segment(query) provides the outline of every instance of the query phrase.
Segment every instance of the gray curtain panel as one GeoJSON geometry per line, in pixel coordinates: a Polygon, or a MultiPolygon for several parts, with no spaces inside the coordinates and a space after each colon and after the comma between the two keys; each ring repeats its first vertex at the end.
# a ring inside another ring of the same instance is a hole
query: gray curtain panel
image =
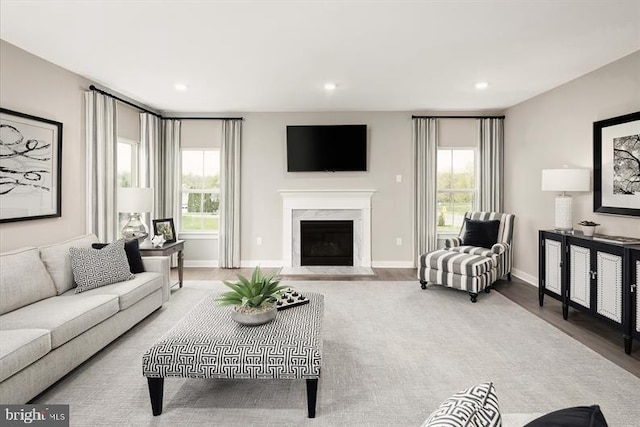
{"type": "Polygon", "coordinates": [[[112,98],[89,90],[85,95],[86,139],[87,143],[86,160],[87,194],[87,218],[86,227],[87,233],[94,233],[101,242],[110,242],[116,239],[120,234],[120,229],[118,231],[116,194],[117,182],[117,122],[116,101],[112,98]]]}
{"type": "Polygon", "coordinates": [[[478,211],[503,212],[503,199],[504,175],[503,171],[504,155],[504,119],[500,118],[477,119],[478,124],[479,170],[479,196],[478,211]]]}
{"type": "Polygon", "coordinates": [[[220,214],[219,237],[219,267],[226,268],[240,268],[240,164],[241,142],[241,130],[242,124],[241,120],[223,120],[222,129],[220,181],[220,214]]]}
{"type": "Polygon", "coordinates": [[[413,118],[413,135],[414,151],[415,189],[414,200],[415,208],[416,252],[415,261],[422,254],[435,250],[437,246],[436,218],[437,204],[437,151],[438,139],[437,130],[438,120],[431,118],[413,118]]]}
{"type": "Polygon", "coordinates": [[[154,196],[153,209],[149,214],[145,214],[145,222],[149,227],[151,235],[153,233],[152,219],[164,218],[164,204],[162,203],[164,191],[161,178],[162,170],[162,156],[161,137],[162,133],[161,124],[161,119],[154,115],[147,113],[140,113],[140,138],[139,161],[139,187],[152,188],[154,196]]]}
{"type": "Polygon", "coordinates": [[[162,163],[164,166],[160,173],[160,177],[164,185],[165,190],[160,201],[161,209],[161,216],[165,218],[174,218],[174,223],[179,220],[181,213],[181,155],[180,151],[181,143],[181,124],[180,120],[162,119],[162,125],[163,129],[162,136],[162,163]]]}

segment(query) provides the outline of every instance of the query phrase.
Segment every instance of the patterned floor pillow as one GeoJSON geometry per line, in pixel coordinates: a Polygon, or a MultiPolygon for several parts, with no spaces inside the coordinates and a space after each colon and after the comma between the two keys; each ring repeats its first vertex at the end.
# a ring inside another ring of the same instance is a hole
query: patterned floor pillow
{"type": "Polygon", "coordinates": [[[421,427],[441,427],[445,426],[450,427],[497,427],[501,426],[501,417],[499,409],[497,397],[493,383],[483,383],[455,394],[443,402],[425,421],[421,427]]]}

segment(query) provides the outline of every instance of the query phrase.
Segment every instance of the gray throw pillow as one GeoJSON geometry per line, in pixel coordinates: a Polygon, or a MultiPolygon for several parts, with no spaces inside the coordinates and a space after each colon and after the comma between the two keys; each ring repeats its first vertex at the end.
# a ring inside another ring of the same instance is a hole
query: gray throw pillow
{"type": "Polygon", "coordinates": [[[69,248],[69,251],[74,279],[77,285],[75,293],[78,293],[106,285],[128,280],[135,277],[130,271],[128,262],[124,247],[125,242],[121,239],[110,244],[102,249],[84,248],[69,248]]]}

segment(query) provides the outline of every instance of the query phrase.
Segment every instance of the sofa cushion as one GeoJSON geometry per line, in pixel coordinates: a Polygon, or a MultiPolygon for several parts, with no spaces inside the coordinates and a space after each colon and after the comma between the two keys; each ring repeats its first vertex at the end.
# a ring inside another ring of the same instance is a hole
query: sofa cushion
{"type": "MultiPolygon", "coordinates": [[[[125,241],[125,251],[130,268],[130,272],[135,274],[144,272],[145,270],[141,255],[139,248],[139,243],[137,239],[125,241]]],[[[105,243],[94,243],[91,248],[97,249],[101,249],[109,245],[105,243]]]]}
{"type": "Polygon", "coordinates": [[[478,220],[472,220],[468,218],[465,218],[463,227],[465,231],[462,237],[462,243],[466,246],[474,246],[483,247],[489,249],[497,242],[499,228],[500,226],[500,220],[490,220],[486,221],[478,220]]]}
{"type": "Polygon", "coordinates": [[[50,331],[43,329],[19,329],[15,330],[10,330],[0,331],[0,341],[2,344],[0,347],[0,382],[8,378],[42,357],[48,353],[51,349],[51,340],[50,331]]]}
{"type": "Polygon", "coordinates": [[[129,266],[124,248],[124,241],[122,239],[109,244],[102,249],[84,248],[69,248],[74,279],[77,285],[75,292],[77,293],[115,283],[132,279],[134,276],[130,271],[129,266]]]}
{"type": "Polygon", "coordinates": [[[455,394],[443,402],[425,421],[421,427],[447,426],[452,427],[460,426],[461,427],[472,426],[495,427],[501,426],[501,416],[499,410],[498,402],[494,387],[492,383],[483,383],[455,394]]]}
{"type": "MultiPolygon", "coordinates": [[[[88,295],[116,295],[119,300],[119,309],[123,310],[133,305],[158,289],[163,288],[163,277],[160,273],[150,272],[136,274],[134,279],[117,283],[111,285],[89,290],[82,293],[88,295]]],[[[75,290],[70,290],[63,295],[72,294],[75,290]]]]}
{"type": "Polygon", "coordinates": [[[73,294],[48,298],[3,315],[0,324],[0,329],[4,330],[19,329],[45,329],[50,331],[52,349],[54,349],[115,314],[119,311],[118,297],[114,295],[93,295],[73,294]]]}
{"type": "Polygon", "coordinates": [[[443,249],[430,252],[421,256],[420,262],[422,266],[446,272],[469,276],[479,276],[493,269],[497,266],[497,260],[496,258],[457,252],[450,249],[443,249]]]}
{"type": "Polygon", "coordinates": [[[593,405],[589,407],[584,406],[567,408],[555,411],[542,416],[526,424],[525,427],[607,427],[608,425],[598,405],[593,405]]]}
{"type": "Polygon", "coordinates": [[[97,237],[92,234],[79,237],[56,244],[40,247],[40,256],[53,280],[58,296],[75,286],[71,265],[69,252],[69,248],[73,247],[82,248],[90,248],[92,244],[98,242],[97,237]]]}
{"type": "Polygon", "coordinates": [[[41,300],[56,295],[56,288],[40,257],[38,249],[32,247],[0,254],[0,314],[4,314],[21,307],[41,300]]]}

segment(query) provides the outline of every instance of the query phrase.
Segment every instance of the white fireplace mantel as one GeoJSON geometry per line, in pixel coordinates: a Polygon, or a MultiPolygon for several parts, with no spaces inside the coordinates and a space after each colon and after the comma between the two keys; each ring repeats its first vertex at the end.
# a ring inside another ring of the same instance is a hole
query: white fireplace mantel
{"type": "Polygon", "coordinates": [[[299,248],[293,248],[294,234],[294,225],[299,231],[299,225],[294,223],[294,210],[323,211],[330,211],[349,210],[358,212],[361,225],[360,232],[353,231],[359,240],[356,244],[360,255],[356,261],[358,266],[371,267],[371,198],[376,190],[278,190],[283,200],[283,267],[290,267],[294,265],[293,252],[299,252],[299,248]]]}

